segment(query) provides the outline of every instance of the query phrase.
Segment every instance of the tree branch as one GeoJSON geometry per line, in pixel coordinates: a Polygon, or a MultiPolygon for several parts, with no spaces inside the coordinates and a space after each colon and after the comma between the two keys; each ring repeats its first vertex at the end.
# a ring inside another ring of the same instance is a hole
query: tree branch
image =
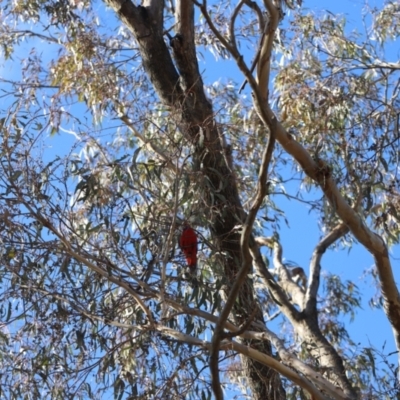
{"type": "MultiPolygon", "coordinates": [[[[323,366],[329,370],[332,380],[339,383],[349,398],[353,398],[354,394],[350,384],[345,376],[343,364],[341,359],[334,348],[326,339],[322,334],[319,327],[317,313],[307,314],[303,312],[299,312],[286,298],[286,296],[281,294],[282,289],[276,290],[272,284],[273,278],[268,278],[269,272],[265,267],[257,267],[257,271],[261,274],[267,287],[271,290],[271,293],[278,304],[281,310],[289,319],[296,333],[307,346],[308,350],[319,362],[323,366]],[[278,302],[283,299],[282,303],[278,302]]],[[[286,269],[282,263],[282,248],[275,238],[257,238],[257,242],[268,246],[274,248],[274,264],[278,271],[283,277],[283,287],[293,293],[302,309],[303,305],[304,294],[296,284],[291,279],[286,269]]]]}
{"type": "Polygon", "coordinates": [[[229,30],[230,41],[232,45],[236,48],[237,48],[235,30],[235,24],[237,16],[238,16],[241,9],[245,3],[246,0],[240,0],[234,9],[234,10],[230,19],[229,30]]]}
{"type": "Polygon", "coordinates": [[[282,247],[277,238],[272,238],[258,237],[255,239],[257,244],[261,245],[265,245],[273,250],[273,261],[275,269],[278,272],[280,283],[283,289],[290,294],[294,303],[302,307],[304,302],[304,293],[302,289],[293,281],[291,276],[286,267],[282,261],[282,247]]]}
{"type": "Polygon", "coordinates": [[[303,375],[331,397],[338,400],[343,400],[345,395],[342,389],[330,382],[312,368],[295,357],[292,352],[288,351],[284,345],[282,340],[280,339],[271,331],[268,328],[264,327],[262,332],[246,332],[247,335],[257,338],[271,341],[275,347],[282,361],[288,366],[294,369],[303,375]]]}
{"type": "MultiPolygon", "coordinates": [[[[287,367],[273,358],[247,346],[234,341],[223,340],[219,344],[218,350],[235,350],[239,353],[251,358],[275,370],[284,376],[309,392],[313,396],[315,400],[329,400],[329,398],[325,396],[319,391],[309,381],[302,377],[292,369],[287,367]]],[[[162,325],[156,325],[156,330],[165,335],[172,337],[177,340],[196,346],[205,348],[212,351],[214,344],[180,332],[162,325]]]]}
{"type": "MultiPolygon", "coordinates": [[[[282,342],[274,333],[266,328],[264,324],[257,324],[263,332],[247,331],[239,332],[240,328],[226,320],[224,327],[233,333],[245,339],[256,340],[271,341],[277,350],[282,360],[290,367],[295,369],[305,376],[321,389],[334,399],[342,400],[345,396],[342,389],[331,383],[320,374],[297,358],[291,353],[287,351],[282,342]]],[[[183,313],[199,317],[211,322],[216,323],[218,322],[218,317],[204,311],[186,306],[183,305],[170,298],[165,298],[166,302],[174,309],[183,313]]]]}
{"type": "Polygon", "coordinates": [[[171,56],[163,37],[163,1],[146,0],[143,6],[135,6],[131,0],[106,0],[106,2],[117,14],[134,35],[139,45],[139,49],[142,56],[144,68],[159,96],[161,100],[164,104],[173,105],[181,95],[179,84],[179,75],[172,60],[171,56]],[[154,68],[155,59],[158,66],[162,65],[162,68],[154,68]]]}
{"type": "Polygon", "coordinates": [[[345,224],[341,223],[334,228],[319,242],[314,251],[310,265],[310,271],[309,282],[306,293],[303,309],[307,315],[316,314],[317,312],[316,306],[317,304],[316,300],[319,286],[320,276],[320,261],[327,248],[331,245],[341,237],[348,233],[349,229],[345,224]]]}
{"type": "MultiPolygon", "coordinates": [[[[313,160],[307,150],[290,135],[286,131],[278,121],[277,128],[277,139],[282,146],[299,164],[307,175],[311,178],[319,185],[326,196],[329,202],[337,214],[359,242],[373,255],[378,272],[379,278],[381,285],[384,302],[384,309],[393,328],[397,347],[400,351],[400,299],[398,290],[395,282],[387,248],[382,238],[368,228],[362,218],[347,202],[341,194],[331,174],[331,169],[326,163],[321,160],[313,160]]],[[[260,115],[264,122],[269,126],[269,121],[275,117],[271,109],[257,97],[256,99],[258,106],[264,110],[260,115]]]]}
{"type": "Polygon", "coordinates": [[[252,74],[252,70],[250,70],[244,61],[242,56],[239,52],[234,42],[232,43],[225,38],[219,31],[216,27],[212,20],[212,19],[207,10],[206,4],[205,2],[201,3],[195,0],[192,0],[200,9],[211,30],[224,47],[229,51],[236,61],[239,68],[242,72],[251,86],[253,90],[257,90],[257,85],[255,80],[252,74]]]}
{"type": "MultiPolygon", "coordinates": [[[[341,194],[333,178],[331,169],[327,163],[319,159],[313,159],[308,151],[287,132],[280,122],[276,121],[276,117],[267,100],[267,87],[257,87],[249,80],[253,90],[255,106],[261,120],[269,128],[277,126],[276,139],[284,149],[288,153],[295,159],[306,174],[319,185],[333,208],[358,241],[370,251],[374,257],[380,280],[384,302],[384,309],[393,328],[397,349],[400,350],[400,296],[394,278],[387,247],[381,237],[369,229],[362,218],[347,202],[341,194]]],[[[259,83],[267,82],[267,66],[264,72],[260,73],[259,83]]],[[[239,67],[242,65],[242,60],[233,53],[239,67]]],[[[266,4],[272,6],[271,0],[265,0],[266,4]]],[[[266,53],[264,60],[268,61],[266,53]]]]}
{"type": "Polygon", "coordinates": [[[176,3],[176,8],[175,15],[176,19],[175,30],[176,34],[175,37],[171,39],[171,46],[173,50],[175,61],[179,71],[181,80],[180,83],[184,91],[186,96],[192,97],[198,99],[198,96],[204,96],[203,83],[199,70],[196,52],[194,25],[194,6],[192,2],[187,0],[178,0],[176,3]]]}
{"type": "MultiPolygon", "coordinates": [[[[260,238],[256,238],[254,244],[251,249],[252,251],[254,265],[258,274],[262,279],[265,285],[269,290],[272,297],[282,313],[294,323],[299,317],[299,312],[289,300],[287,296],[280,285],[276,282],[273,276],[270,272],[265,265],[258,247],[257,242],[260,243],[260,238]]],[[[262,244],[265,244],[264,240],[262,244]]]]}
{"type": "Polygon", "coordinates": [[[232,348],[238,352],[257,361],[262,364],[266,365],[275,370],[285,377],[309,392],[314,400],[329,400],[329,398],[325,396],[312,384],[306,379],[302,377],[292,369],[287,367],[273,358],[260,352],[257,350],[234,341],[231,341],[232,348]]]}
{"type": "Polygon", "coordinates": [[[272,0],[264,0],[264,3],[268,11],[268,15],[269,19],[266,28],[265,36],[261,43],[260,55],[257,64],[257,81],[258,87],[261,92],[262,97],[266,100],[268,96],[270,73],[270,67],[272,54],[273,44],[274,39],[276,30],[278,26],[280,19],[280,12],[278,8],[273,5],[272,0]]]}

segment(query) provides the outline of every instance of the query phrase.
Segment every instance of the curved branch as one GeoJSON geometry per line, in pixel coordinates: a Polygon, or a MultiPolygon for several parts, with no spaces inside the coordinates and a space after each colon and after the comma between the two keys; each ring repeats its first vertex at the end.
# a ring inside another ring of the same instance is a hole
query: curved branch
{"type": "Polygon", "coordinates": [[[280,12],[278,8],[273,4],[271,0],[264,0],[265,5],[268,11],[268,15],[269,19],[267,24],[264,38],[261,43],[260,54],[259,59],[257,65],[257,81],[258,87],[261,91],[261,94],[264,99],[268,98],[269,83],[270,75],[270,68],[273,44],[275,33],[277,29],[280,19],[280,12]]]}
{"type": "Polygon", "coordinates": [[[320,261],[327,248],[344,235],[348,233],[349,229],[345,224],[341,223],[334,228],[319,242],[314,251],[310,264],[310,274],[308,287],[306,293],[304,304],[304,310],[307,315],[316,314],[317,312],[316,306],[318,301],[316,301],[320,278],[320,261]]]}
{"type": "Polygon", "coordinates": [[[230,19],[229,29],[230,41],[233,46],[237,49],[236,39],[235,30],[235,25],[236,19],[241,9],[245,3],[246,0],[240,0],[236,6],[234,10],[230,19]]]}
{"type": "Polygon", "coordinates": [[[259,25],[261,31],[264,31],[265,27],[265,22],[264,18],[263,13],[260,7],[257,3],[256,1],[250,0],[244,0],[245,4],[257,14],[257,17],[259,25]]]}
{"type": "MultiPolygon", "coordinates": [[[[261,49],[261,47],[265,38],[266,28],[266,22],[262,12],[259,6],[255,2],[250,0],[246,0],[245,2],[247,6],[256,12],[260,29],[260,32],[262,32],[261,37],[258,43],[257,47],[257,51],[250,68],[250,73],[252,74],[259,60],[261,49]]],[[[247,78],[243,83],[239,89],[239,94],[244,89],[247,83],[247,78]]]]}
{"type": "Polygon", "coordinates": [[[207,23],[211,30],[224,47],[227,49],[234,58],[239,68],[242,72],[251,86],[253,90],[257,90],[257,85],[255,80],[252,74],[252,70],[248,68],[241,55],[236,47],[235,43],[230,43],[218,30],[213,22],[211,17],[208,12],[205,2],[201,3],[195,0],[192,0],[200,9],[207,23]]]}

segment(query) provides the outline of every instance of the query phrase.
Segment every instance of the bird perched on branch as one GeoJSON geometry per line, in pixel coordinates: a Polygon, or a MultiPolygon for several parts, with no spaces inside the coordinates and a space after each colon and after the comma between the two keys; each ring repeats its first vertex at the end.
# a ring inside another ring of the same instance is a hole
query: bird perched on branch
{"type": "Polygon", "coordinates": [[[181,249],[185,256],[187,264],[190,269],[194,270],[197,265],[197,235],[195,231],[189,226],[185,225],[180,237],[179,244],[181,249]]]}

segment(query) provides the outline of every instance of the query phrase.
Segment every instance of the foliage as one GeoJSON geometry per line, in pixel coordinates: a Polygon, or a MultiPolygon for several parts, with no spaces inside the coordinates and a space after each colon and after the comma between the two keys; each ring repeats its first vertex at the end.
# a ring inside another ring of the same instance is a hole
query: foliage
{"type": "MultiPolygon", "coordinates": [[[[83,398],[151,399],[212,399],[214,387],[209,365],[212,337],[240,266],[217,234],[216,225],[234,219],[234,235],[244,232],[245,219],[225,205],[233,176],[244,212],[250,215],[271,127],[263,122],[251,96],[240,94],[236,82],[204,84],[225,153],[218,154],[218,164],[230,166],[229,177],[216,168],[211,175],[204,172],[204,159],[197,154],[207,141],[208,130],[199,127],[195,141],[182,126],[188,112],[183,100],[178,107],[161,101],[154,83],[143,67],[141,41],[103,3],[84,1],[5,1],[1,13],[0,40],[5,61],[3,69],[12,66],[9,79],[3,78],[1,118],[0,187],[1,264],[0,269],[0,394],[6,398],[83,398]],[[196,229],[200,242],[198,272],[189,273],[177,243],[183,222],[187,221],[196,229]],[[239,266],[228,274],[227,259],[239,266]]],[[[343,16],[313,14],[294,3],[277,30],[274,42],[270,104],[283,128],[312,155],[323,173],[318,181],[281,146],[275,147],[268,171],[268,195],[263,198],[252,228],[255,235],[266,236],[256,243],[269,247],[259,259],[252,248],[255,267],[250,273],[250,290],[267,323],[248,319],[254,305],[242,305],[243,297],[238,296],[226,330],[242,327],[243,344],[272,342],[272,356],[323,391],[297,362],[319,372],[328,383],[334,380],[324,360],[316,355],[321,342],[338,354],[357,397],[369,399],[396,398],[396,369],[385,351],[355,346],[342,316],[355,319],[363,297],[355,284],[336,275],[321,273],[320,262],[310,262],[310,278],[314,272],[324,285],[312,300],[318,303],[318,321],[314,327],[300,328],[275,295],[284,296],[291,312],[304,310],[308,293],[281,260],[289,246],[278,236],[283,223],[289,222],[279,200],[284,196],[310,208],[310,218],[318,218],[322,241],[343,222],[338,205],[318,191],[332,175],[341,195],[358,215],[359,222],[390,247],[399,243],[400,194],[398,173],[400,64],[387,60],[390,41],[398,39],[400,11],[398,4],[388,1],[379,9],[368,9],[372,21],[366,32],[349,32],[343,16]],[[268,285],[263,278],[262,268],[273,277],[268,285]]],[[[237,347],[232,347],[240,338],[225,336],[218,359],[223,388],[241,398],[253,398],[243,371],[248,368],[237,347]]],[[[227,66],[239,61],[196,8],[196,47],[199,56],[211,52],[227,66]]],[[[237,44],[248,62],[257,48],[260,31],[256,8],[241,8],[235,28],[237,44]]],[[[218,1],[206,8],[223,37],[229,37],[233,5],[228,1],[218,1]]],[[[288,399],[308,398],[307,388],[280,372],[288,399]]],[[[180,2],[164,4],[165,41],[171,44],[175,20],[174,9],[180,2]]],[[[356,239],[353,230],[343,228],[329,246],[350,247],[356,239]]],[[[372,271],[377,287],[382,284],[382,273],[372,271]]],[[[218,64],[204,56],[211,66],[218,64]]],[[[185,95],[193,98],[189,87],[185,95]]]]}

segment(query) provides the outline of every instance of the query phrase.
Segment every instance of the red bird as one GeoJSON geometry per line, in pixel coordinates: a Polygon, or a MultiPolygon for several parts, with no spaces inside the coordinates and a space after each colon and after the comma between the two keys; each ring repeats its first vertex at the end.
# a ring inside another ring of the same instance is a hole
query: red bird
{"type": "Polygon", "coordinates": [[[180,237],[179,243],[181,249],[185,256],[188,265],[191,269],[195,269],[197,264],[197,236],[195,231],[189,226],[185,226],[180,237]]]}

